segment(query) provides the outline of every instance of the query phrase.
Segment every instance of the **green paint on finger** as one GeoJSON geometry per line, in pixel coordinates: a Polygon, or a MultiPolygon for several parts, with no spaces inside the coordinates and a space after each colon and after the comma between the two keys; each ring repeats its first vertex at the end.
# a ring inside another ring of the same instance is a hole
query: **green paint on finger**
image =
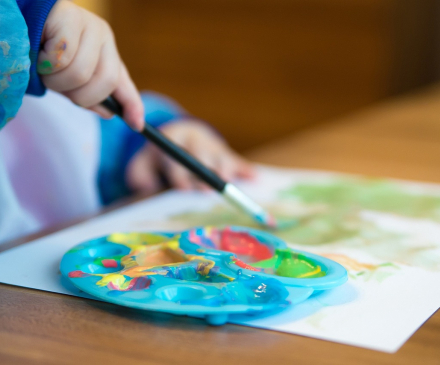
{"type": "Polygon", "coordinates": [[[51,62],[47,60],[40,62],[37,66],[37,72],[44,75],[49,74],[53,72],[53,67],[51,62]]]}

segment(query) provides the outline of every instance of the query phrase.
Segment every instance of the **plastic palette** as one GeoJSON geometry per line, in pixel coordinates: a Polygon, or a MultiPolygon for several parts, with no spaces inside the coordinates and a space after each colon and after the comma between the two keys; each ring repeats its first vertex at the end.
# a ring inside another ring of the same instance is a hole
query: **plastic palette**
{"type": "Polygon", "coordinates": [[[76,246],[64,255],[60,265],[61,273],[81,290],[102,300],[129,307],[205,318],[208,323],[215,325],[225,324],[230,314],[244,313],[253,314],[269,311],[304,301],[316,290],[329,290],[347,281],[347,272],[342,266],[331,260],[305,252],[289,249],[284,241],[268,233],[244,227],[201,227],[178,233],[161,232],[145,233],[118,233],[85,242],[76,246]]]}

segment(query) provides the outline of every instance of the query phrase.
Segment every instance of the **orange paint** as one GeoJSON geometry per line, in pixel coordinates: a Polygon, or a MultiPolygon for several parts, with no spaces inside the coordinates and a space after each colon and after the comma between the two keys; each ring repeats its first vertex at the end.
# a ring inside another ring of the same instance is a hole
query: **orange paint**
{"type": "Polygon", "coordinates": [[[57,44],[54,51],[56,58],[57,62],[54,67],[57,68],[61,66],[61,59],[67,47],[67,42],[63,37],[57,44]]]}
{"type": "Polygon", "coordinates": [[[260,269],[258,269],[247,264],[237,258],[236,258],[232,260],[233,263],[238,266],[244,269],[250,270],[253,271],[263,271],[260,269]]]}

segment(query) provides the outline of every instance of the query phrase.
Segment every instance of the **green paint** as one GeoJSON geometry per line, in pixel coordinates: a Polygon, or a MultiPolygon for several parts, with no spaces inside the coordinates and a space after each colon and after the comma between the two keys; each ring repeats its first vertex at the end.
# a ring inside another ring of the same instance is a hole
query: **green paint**
{"type": "Polygon", "coordinates": [[[295,254],[290,250],[279,250],[278,255],[278,259],[276,267],[276,274],[280,276],[287,277],[296,277],[294,278],[303,277],[312,278],[325,276],[325,274],[318,265],[315,264],[311,261],[306,259],[303,255],[295,254]]]}
{"type": "MultiPolygon", "coordinates": [[[[213,207],[209,212],[187,212],[171,217],[172,220],[177,221],[181,221],[188,223],[192,226],[231,226],[231,225],[257,228],[263,230],[265,229],[263,228],[246,215],[229,206],[220,205],[213,207]]],[[[280,220],[283,222],[289,222],[291,223],[288,228],[292,228],[298,221],[289,216],[281,214],[275,214],[276,221],[280,220]]],[[[265,230],[269,232],[276,232],[273,230],[265,230]]]]}
{"type": "Polygon", "coordinates": [[[265,269],[264,271],[268,273],[273,273],[279,276],[294,278],[313,278],[325,276],[325,272],[322,271],[320,267],[311,260],[301,254],[296,253],[289,249],[277,249],[274,256],[272,258],[255,263],[252,264],[252,266],[265,269]]]}
{"type": "Polygon", "coordinates": [[[126,246],[137,245],[154,245],[175,239],[175,237],[170,237],[158,234],[148,233],[114,233],[107,237],[107,241],[109,242],[126,245],[126,246]]]}
{"type": "Polygon", "coordinates": [[[53,71],[53,67],[52,63],[48,60],[46,60],[39,63],[38,62],[37,68],[37,72],[40,74],[44,75],[51,74],[53,71]]]}
{"type": "MultiPolygon", "coordinates": [[[[320,252],[325,252],[324,247],[329,245],[329,253],[336,249],[360,249],[373,257],[380,263],[366,270],[372,275],[356,275],[360,270],[352,270],[353,277],[365,280],[371,278],[381,280],[390,273],[394,273],[397,267],[385,267],[379,264],[392,262],[418,267],[429,270],[440,271],[440,258],[436,251],[439,245],[426,238],[414,237],[405,233],[389,232],[362,218],[361,212],[367,210],[392,214],[406,218],[423,219],[440,222],[440,196],[414,193],[403,186],[388,181],[373,179],[348,178],[343,179],[295,184],[279,193],[279,200],[268,206],[268,210],[278,218],[297,219],[299,224],[283,230],[270,232],[286,241],[298,245],[320,247],[320,252]],[[384,272],[383,278],[377,271],[384,272]]],[[[172,219],[190,226],[213,225],[238,225],[258,228],[246,216],[231,208],[222,205],[205,212],[189,212],[172,217],[172,219]]]]}
{"type": "Polygon", "coordinates": [[[324,203],[331,207],[341,210],[372,210],[397,214],[410,217],[419,218],[430,218],[440,221],[440,197],[431,195],[421,194],[417,194],[407,191],[399,186],[387,181],[371,179],[348,179],[346,180],[340,180],[326,184],[300,184],[292,187],[282,192],[280,197],[295,197],[308,204],[317,203],[324,203]]]}

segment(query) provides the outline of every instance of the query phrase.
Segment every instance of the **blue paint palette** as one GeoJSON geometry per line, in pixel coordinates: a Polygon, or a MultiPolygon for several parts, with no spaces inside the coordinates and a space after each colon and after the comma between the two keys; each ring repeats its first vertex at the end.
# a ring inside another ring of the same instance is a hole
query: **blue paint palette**
{"type": "Polygon", "coordinates": [[[129,307],[205,318],[208,323],[215,325],[225,324],[230,314],[247,313],[252,314],[269,311],[304,301],[316,290],[327,290],[342,284],[347,280],[346,270],[335,262],[313,254],[289,249],[283,241],[269,233],[242,227],[201,227],[178,233],[161,232],[143,233],[116,233],[77,245],[63,256],[60,266],[61,273],[81,290],[102,300],[129,307]]]}

